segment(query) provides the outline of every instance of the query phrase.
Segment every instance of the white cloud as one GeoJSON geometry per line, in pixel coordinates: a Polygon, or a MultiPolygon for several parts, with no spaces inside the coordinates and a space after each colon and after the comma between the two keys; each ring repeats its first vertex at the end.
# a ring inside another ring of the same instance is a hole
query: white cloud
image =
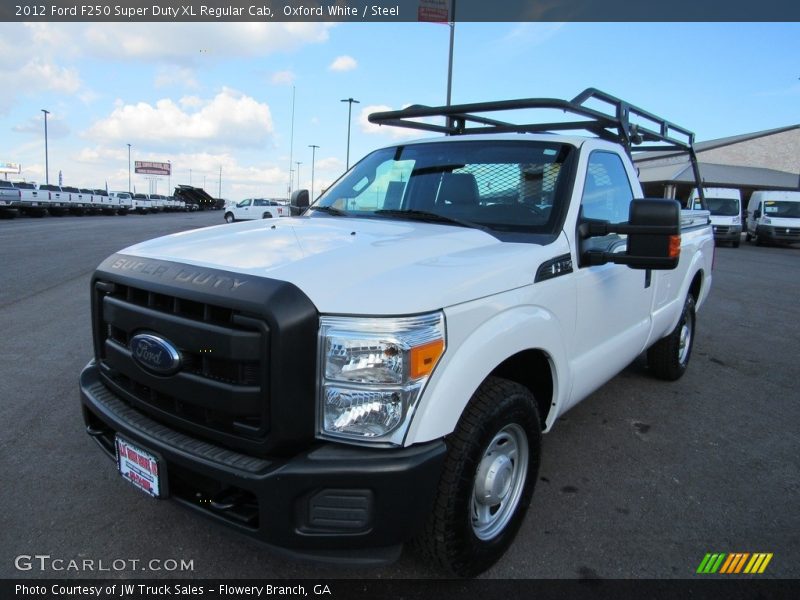
{"type": "MultiPolygon", "coordinates": [[[[13,131],[19,133],[29,133],[38,136],[43,136],[44,130],[44,117],[43,113],[39,112],[36,117],[32,117],[26,121],[17,125],[12,128],[13,131]]],[[[48,138],[58,139],[67,137],[70,133],[70,128],[62,118],[55,116],[52,113],[48,115],[48,138]]]]}
{"type": "Polygon", "coordinates": [[[321,171],[327,171],[344,172],[344,163],[341,159],[334,157],[327,157],[329,158],[317,159],[315,166],[315,172],[317,173],[321,171]]]}
{"type": "Polygon", "coordinates": [[[358,120],[362,132],[369,134],[390,136],[393,139],[399,139],[420,138],[430,134],[419,130],[390,126],[383,126],[369,122],[368,117],[371,113],[378,112],[392,111],[397,109],[384,105],[369,105],[362,108],[358,120]]]}
{"type": "Polygon", "coordinates": [[[284,70],[273,73],[271,79],[271,83],[275,85],[291,85],[296,81],[296,77],[295,73],[289,70],[284,70]]]}
{"type": "Polygon", "coordinates": [[[183,96],[179,101],[180,105],[186,108],[196,108],[201,106],[205,103],[202,99],[196,96],[183,96]]]}
{"type": "Polygon", "coordinates": [[[34,58],[18,68],[2,73],[3,91],[0,95],[0,114],[6,112],[13,104],[16,97],[34,94],[45,91],[50,91],[66,95],[76,94],[81,89],[81,82],[77,69],[59,66],[51,62],[38,58],[34,58]]]}
{"type": "Polygon", "coordinates": [[[185,67],[173,66],[167,66],[158,68],[154,82],[155,88],[160,88],[176,86],[180,86],[192,89],[197,89],[199,85],[195,77],[195,73],[193,69],[185,67]]]}
{"type": "Polygon", "coordinates": [[[219,23],[107,23],[86,25],[81,37],[88,42],[83,52],[90,55],[105,58],[116,58],[184,64],[201,64],[209,60],[262,56],[273,53],[293,51],[307,44],[321,43],[328,40],[331,24],[321,23],[263,23],[253,22],[219,23]]]}
{"type": "Polygon", "coordinates": [[[191,101],[180,105],[169,99],[158,100],[154,105],[144,102],[117,106],[109,116],[96,122],[85,134],[87,138],[105,141],[140,142],[148,146],[201,143],[205,146],[262,146],[273,133],[273,123],[269,106],[236,91],[225,88],[211,100],[206,102],[191,101]]]}
{"type": "Polygon", "coordinates": [[[353,70],[357,68],[357,61],[352,57],[347,55],[343,55],[336,58],[329,66],[329,70],[341,72],[353,70]]]}

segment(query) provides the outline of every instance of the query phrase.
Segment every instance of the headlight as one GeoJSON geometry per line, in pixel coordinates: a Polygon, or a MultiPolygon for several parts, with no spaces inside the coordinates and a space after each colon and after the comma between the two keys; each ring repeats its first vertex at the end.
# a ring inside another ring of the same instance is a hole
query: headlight
{"type": "Polygon", "coordinates": [[[401,444],[423,389],[445,349],[445,330],[443,313],[438,312],[421,316],[398,318],[371,318],[325,317],[321,319],[320,342],[321,358],[320,362],[319,437],[401,444]]]}
{"type": "Polygon", "coordinates": [[[739,216],[734,216],[732,220],[733,225],[737,225],[741,224],[741,217],[739,216]]]}
{"type": "Polygon", "coordinates": [[[768,217],[762,217],[761,222],[761,224],[766,225],[771,225],[771,219],[768,217]]]}

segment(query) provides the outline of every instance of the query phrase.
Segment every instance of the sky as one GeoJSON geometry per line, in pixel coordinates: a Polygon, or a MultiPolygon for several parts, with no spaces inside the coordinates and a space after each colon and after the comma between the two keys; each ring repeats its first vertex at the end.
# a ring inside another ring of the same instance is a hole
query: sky
{"type": "MultiPolygon", "coordinates": [[[[131,182],[136,191],[163,193],[179,183],[205,187],[213,196],[234,200],[250,197],[286,197],[290,188],[312,188],[312,157],[316,193],[345,171],[349,105],[340,100],[353,97],[350,151],[350,165],[372,150],[410,137],[408,131],[370,125],[365,116],[375,110],[399,109],[410,104],[445,104],[449,38],[448,25],[421,23],[0,23],[0,161],[22,164],[22,175],[9,178],[45,183],[44,113],[47,109],[49,182],[84,187],[128,190],[128,147],[131,143],[131,160],[171,162],[173,175],[152,181],[132,173],[131,182]]],[[[571,98],[587,87],[597,87],[695,132],[700,141],[800,123],[800,23],[457,23],[455,33],[452,103],[535,97],[571,98]]]]}

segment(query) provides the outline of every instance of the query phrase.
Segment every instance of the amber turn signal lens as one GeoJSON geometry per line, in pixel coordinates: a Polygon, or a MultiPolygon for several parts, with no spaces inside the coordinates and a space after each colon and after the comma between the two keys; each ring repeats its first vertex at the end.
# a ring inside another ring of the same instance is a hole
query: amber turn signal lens
{"type": "Polygon", "coordinates": [[[678,258],[680,255],[681,238],[680,235],[671,235],[669,243],[669,258],[678,258]]]}
{"type": "Polygon", "coordinates": [[[444,341],[440,339],[412,348],[409,353],[410,379],[417,379],[428,375],[432,372],[443,352],[444,348],[444,341]]]}

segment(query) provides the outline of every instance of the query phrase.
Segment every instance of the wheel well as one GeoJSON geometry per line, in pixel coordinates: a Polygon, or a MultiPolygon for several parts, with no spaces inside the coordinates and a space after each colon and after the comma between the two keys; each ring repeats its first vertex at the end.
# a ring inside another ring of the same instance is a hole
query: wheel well
{"type": "Polygon", "coordinates": [[[699,300],[702,286],[702,282],[703,278],[702,271],[698,271],[693,280],[689,288],[689,292],[693,297],[696,301],[699,300]]]}
{"type": "Polygon", "coordinates": [[[526,350],[507,359],[493,370],[491,375],[504,378],[518,383],[528,388],[533,394],[536,400],[539,411],[539,416],[542,428],[545,428],[548,414],[552,406],[553,398],[553,378],[549,360],[546,354],[540,350],[526,350]]]}

